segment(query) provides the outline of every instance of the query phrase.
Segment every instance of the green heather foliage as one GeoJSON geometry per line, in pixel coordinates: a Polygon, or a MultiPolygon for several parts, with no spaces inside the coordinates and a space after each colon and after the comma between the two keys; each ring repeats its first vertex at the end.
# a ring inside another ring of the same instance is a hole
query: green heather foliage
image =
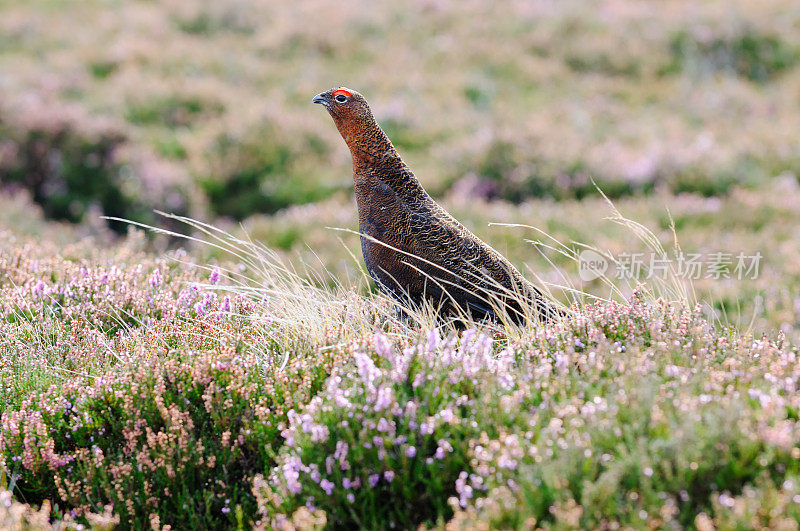
{"type": "Polygon", "coordinates": [[[219,102],[211,101],[205,101],[197,97],[172,95],[166,97],[151,99],[144,101],[131,103],[126,113],[126,119],[132,123],[144,125],[158,124],[169,127],[182,127],[189,126],[196,120],[204,116],[211,118],[220,114],[223,110],[219,102]]]}
{"type": "Polygon", "coordinates": [[[800,62],[800,47],[788,43],[779,36],[772,34],[762,34],[752,28],[746,28],[731,35],[704,35],[700,37],[684,30],[677,33],[672,39],[670,45],[674,60],[665,68],[665,73],[686,70],[692,75],[703,76],[724,73],[742,77],[756,82],[765,83],[775,76],[793,67],[800,62]]]}
{"type": "MultiPolygon", "coordinates": [[[[38,107],[25,108],[11,112],[0,108],[0,184],[13,190],[27,190],[48,217],[76,222],[84,220],[87,216],[96,217],[101,214],[144,222],[154,221],[153,208],[163,208],[178,212],[189,213],[189,192],[180,181],[173,181],[156,167],[148,168],[144,159],[133,164],[122,154],[129,145],[126,135],[112,125],[98,122],[64,107],[46,108],[44,102],[38,107]]],[[[112,223],[114,230],[125,231],[124,224],[112,223]]]]}
{"type": "Polygon", "coordinates": [[[323,157],[327,148],[315,135],[306,136],[298,145],[287,143],[276,124],[269,123],[240,137],[225,133],[217,138],[210,155],[211,176],[201,182],[214,214],[239,220],[255,213],[271,213],[294,204],[307,203],[325,198],[338,189],[320,177],[329,175],[322,169],[325,163],[323,157]],[[306,169],[316,163],[317,167],[313,173],[306,169]]]}
{"type": "Polygon", "coordinates": [[[333,359],[331,353],[293,357],[283,369],[259,356],[238,354],[234,348],[221,348],[215,351],[152,352],[139,359],[132,357],[114,371],[89,382],[77,379],[23,401],[19,409],[4,411],[0,442],[5,466],[16,479],[16,493],[30,504],[53,499],[74,517],[88,511],[102,511],[103,505],[111,503],[126,528],[145,528],[154,518],[162,524],[196,529],[235,526],[237,516],[254,514],[256,507],[247,479],[268,469],[281,442],[278,425],[286,419],[286,411],[310,400],[326,377],[333,359]]]}
{"type": "Polygon", "coordinates": [[[88,207],[93,203],[107,206],[110,215],[136,214],[126,202],[120,185],[122,177],[115,153],[123,139],[119,132],[111,130],[98,133],[94,138],[75,130],[72,124],[58,124],[53,127],[35,127],[21,132],[5,122],[2,133],[7,142],[14,143],[8,149],[13,150],[15,156],[4,159],[0,171],[0,178],[4,184],[17,186],[32,191],[34,199],[43,206],[44,211],[48,216],[80,222],[88,207]]]}

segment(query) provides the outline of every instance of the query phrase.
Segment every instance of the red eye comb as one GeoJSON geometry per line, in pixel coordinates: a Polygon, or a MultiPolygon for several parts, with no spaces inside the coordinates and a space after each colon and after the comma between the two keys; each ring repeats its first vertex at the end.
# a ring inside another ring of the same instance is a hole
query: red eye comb
{"type": "Polygon", "coordinates": [[[339,95],[343,95],[347,97],[352,97],[352,94],[348,90],[340,89],[335,90],[332,95],[335,96],[339,95]]]}

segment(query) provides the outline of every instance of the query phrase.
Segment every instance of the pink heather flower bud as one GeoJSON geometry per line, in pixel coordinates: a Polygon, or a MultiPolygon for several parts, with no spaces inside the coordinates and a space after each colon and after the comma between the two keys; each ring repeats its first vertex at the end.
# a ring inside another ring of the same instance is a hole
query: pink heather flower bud
{"type": "Polygon", "coordinates": [[[35,285],[32,290],[33,295],[41,295],[45,292],[46,286],[44,282],[40,280],[35,285]]]}
{"type": "Polygon", "coordinates": [[[219,281],[220,276],[218,268],[214,268],[211,273],[209,277],[209,282],[214,285],[218,283],[219,281]]]}

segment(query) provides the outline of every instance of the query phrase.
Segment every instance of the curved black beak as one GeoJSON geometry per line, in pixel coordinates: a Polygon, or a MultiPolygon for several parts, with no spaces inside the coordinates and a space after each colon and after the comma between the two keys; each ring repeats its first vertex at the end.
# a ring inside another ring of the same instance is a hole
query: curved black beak
{"type": "Polygon", "coordinates": [[[325,107],[329,107],[329,104],[326,98],[324,97],[324,93],[321,93],[317,95],[312,99],[312,103],[315,103],[324,105],[325,107]]]}

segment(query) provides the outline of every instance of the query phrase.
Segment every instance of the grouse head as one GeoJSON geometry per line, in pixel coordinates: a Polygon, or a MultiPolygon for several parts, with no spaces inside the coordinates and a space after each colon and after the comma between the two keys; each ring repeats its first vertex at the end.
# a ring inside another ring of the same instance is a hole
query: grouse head
{"type": "Polygon", "coordinates": [[[383,135],[374,118],[367,102],[361,94],[345,87],[336,87],[315,96],[311,102],[323,105],[328,111],[345,141],[353,151],[370,148],[363,143],[377,140],[383,135]]]}

